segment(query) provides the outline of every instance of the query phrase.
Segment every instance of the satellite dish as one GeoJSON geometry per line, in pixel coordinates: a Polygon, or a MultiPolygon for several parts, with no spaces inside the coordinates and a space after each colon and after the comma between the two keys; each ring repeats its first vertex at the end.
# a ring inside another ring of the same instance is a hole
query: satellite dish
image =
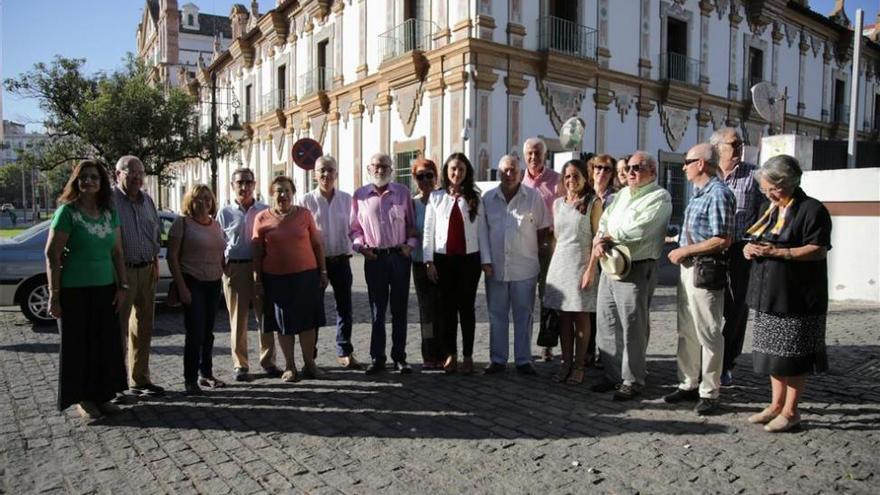
{"type": "Polygon", "coordinates": [[[771,83],[764,81],[758,83],[751,87],[752,102],[759,115],[770,123],[771,127],[779,125],[784,130],[785,110],[787,95],[787,86],[781,96],[771,83]]]}
{"type": "Polygon", "coordinates": [[[565,149],[571,150],[575,150],[579,149],[582,142],[585,131],[585,123],[580,117],[572,117],[563,123],[560,129],[559,135],[560,143],[565,149]]]}

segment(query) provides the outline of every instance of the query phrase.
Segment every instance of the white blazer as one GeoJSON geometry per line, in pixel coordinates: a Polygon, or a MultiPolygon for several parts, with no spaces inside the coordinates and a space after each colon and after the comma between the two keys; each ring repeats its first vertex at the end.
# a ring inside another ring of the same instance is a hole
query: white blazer
{"type": "MultiPolygon", "coordinates": [[[[454,197],[442,189],[431,193],[426,210],[423,234],[423,257],[425,262],[433,262],[434,253],[445,254],[450,217],[453,209],[454,197]]],[[[488,233],[484,224],[484,215],[478,214],[471,222],[467,200],[461,195],[458,199],[458,205],[463,217],[466,246],[466,254],[481,252],[481,264],[491,264],[491,258],[488,241],[488,233]]],[[[479,210],[483,210],[482,199],[480,199],[478,205],[479,210]]]]}

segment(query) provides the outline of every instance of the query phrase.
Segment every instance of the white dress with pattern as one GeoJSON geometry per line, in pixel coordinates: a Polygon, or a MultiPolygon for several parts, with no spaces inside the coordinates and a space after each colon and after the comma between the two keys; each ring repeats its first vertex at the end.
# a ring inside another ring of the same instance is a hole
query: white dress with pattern
{"type": "Polygon", "coordinates": [[[589,216],[597,198],[593,197],[590,201],[586,214],[581,214],[574,205],[567,203],[564,198],[557,198],[553,205],[554,231],[556,244],[547,275],[544,302],[544,307],[569,312],[596,312],[596,290],[599,283],[596,279],[588,290],[581,289],[581,281],[586,268],[586,256],[592,244],[593,233],[589,216]]]}

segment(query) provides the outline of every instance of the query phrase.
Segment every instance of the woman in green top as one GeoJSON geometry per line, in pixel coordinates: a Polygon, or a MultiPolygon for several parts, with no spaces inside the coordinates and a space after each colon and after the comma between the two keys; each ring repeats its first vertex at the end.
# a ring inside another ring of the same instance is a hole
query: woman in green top
{"type": "Polygon", "coordinates": [[[59,320],[61,339],[58,398],[59,409],[63,410],[75,403],[82,418],[93,419],[108,414],[119,413],[120,409],[108,401],[127,388],[120,328],[117,314],[125,299],[127,284],[117,213],[112,209],[110,179],[106,170],[99,162],[84,160],[76,166],[58,201],[61,205],[54,215],[46,247],[47,269],[50,291],[50,314],[59,320]]]}

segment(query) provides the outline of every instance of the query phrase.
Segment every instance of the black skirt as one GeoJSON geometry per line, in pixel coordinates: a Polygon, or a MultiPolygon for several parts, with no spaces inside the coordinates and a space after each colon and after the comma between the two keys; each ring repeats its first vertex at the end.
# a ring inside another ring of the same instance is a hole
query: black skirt
{"type": "Polygon", "coordinates": [[[61,338],[58,395],[58,408],[63,410],[74,404],[86,401],[102,403],[113,399],[117,393],[126,390],[127,384],[119,319],[113,304],[116,288],[113,284],[105,286],[69,288],[61,288],[60,298],[62,318],[57,321],[61,338]]]}
{"type": "Polygon", "coordinates": [[[296,335],[305,330],[316,329],[325,325],[325,315],[323,305],[323,292],[320,281],[320,272],[317,268],[292,274],[278,275],[263,273],[264,303],[264,332],[276,332],[281,335],[296,335]]]}

